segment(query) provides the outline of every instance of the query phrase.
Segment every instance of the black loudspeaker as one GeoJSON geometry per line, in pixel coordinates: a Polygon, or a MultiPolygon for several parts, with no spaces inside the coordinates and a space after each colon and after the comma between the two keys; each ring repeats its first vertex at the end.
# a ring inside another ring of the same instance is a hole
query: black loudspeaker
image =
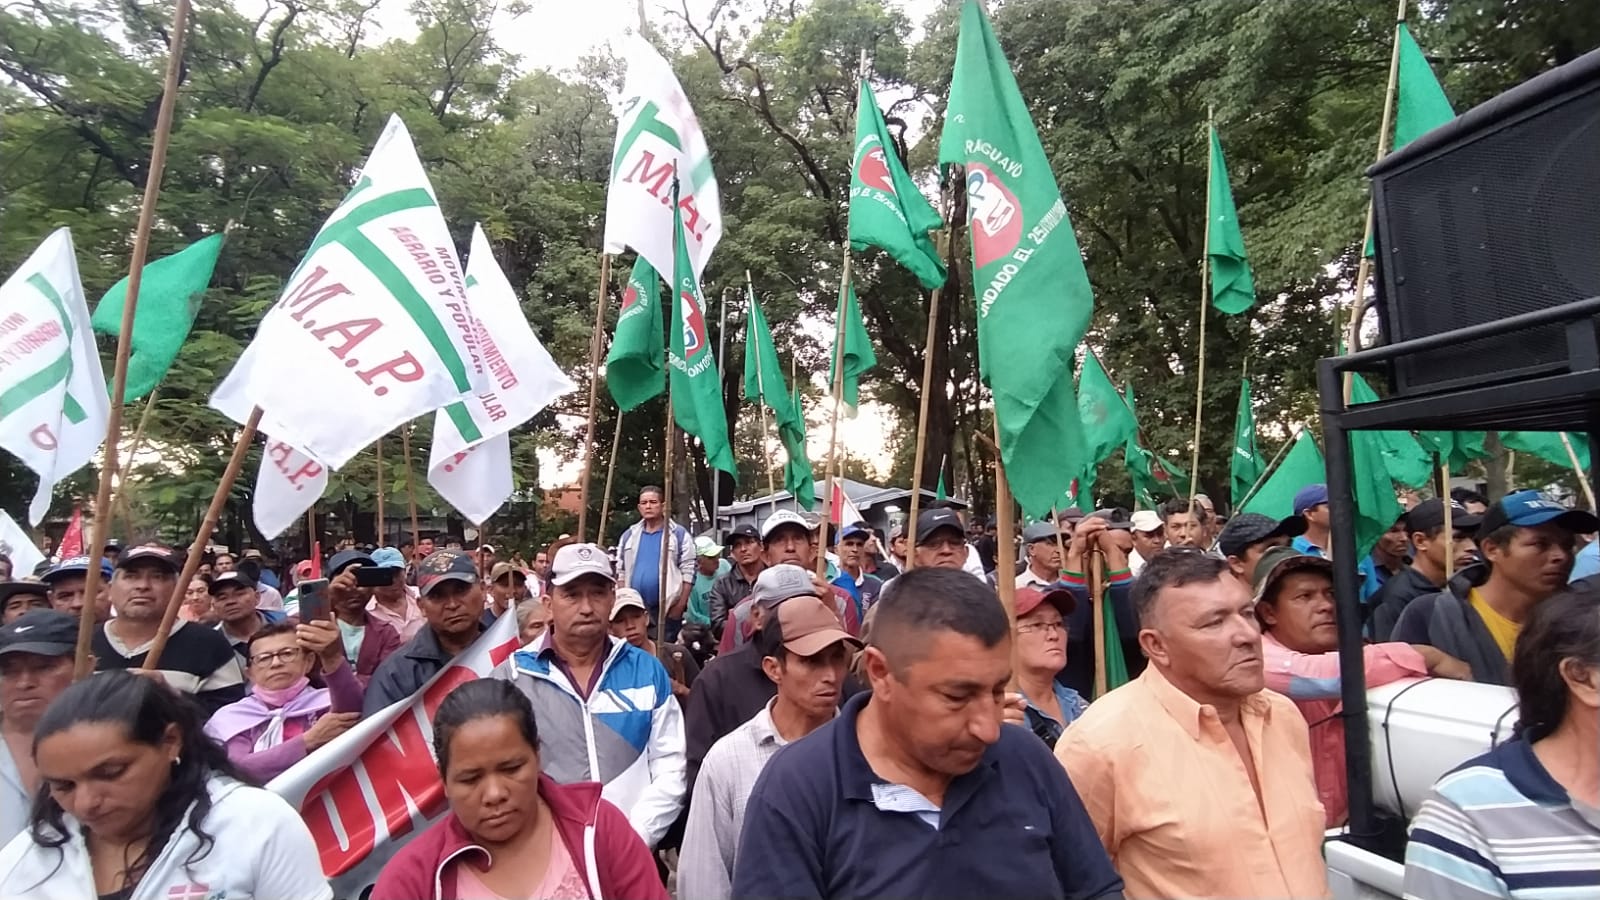
{"type": "MultiPolygon", "coordinates": [[[[1376,230],[1377,305],[1384,342],[1397,343],[1600,295],[1600,51],[1595,51],[1500,95],[1421,137],[1372,168],[1376,230]]],[[[1567,349],[1564,326],[1556,324],[1410,355],[1394,363],[1394,395],[1415,396],[1566,371],[1567,349]]]]}

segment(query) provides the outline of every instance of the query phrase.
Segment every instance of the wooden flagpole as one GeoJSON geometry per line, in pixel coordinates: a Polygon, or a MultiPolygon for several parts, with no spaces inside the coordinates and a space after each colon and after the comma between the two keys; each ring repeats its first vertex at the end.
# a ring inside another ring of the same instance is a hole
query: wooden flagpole
{"type": "Polygon", "coordinates": [[[598,396],[600,353],[604,344],[603,335],[608,294],[611,255],[602,252],[596,303],[596,319],[590,347],[590,368],[591,376],[589,389],[588,414],[584,451],[584,464],[580,481],[580,505],[576,538],[578,542],[585,542],[590,484],[590,476],[594,452],[595,424],[598,396]]]}
{"type": "Polygon", "coordinates": [[[1596,504],[1596,498],[1593,487],[1588,476],[1584,471],[1573,444],[1567,432],[1559,432],[1560,438],[1567,453],[1570,463],[1591,510],[1600,509],[1596,504]]]}
{"type": "Polygon", "coordinates": [[[1098,547],[1085,554],[1089,567],[1089,600],[1092,605],[1092,615],[1094,666],[1094,698],[1098,699],[1107,693],[1108,684],[1106,658],[1106,630],[1104,602],[1105,580],[1105,561],[1103,553],[1098,547]]]}
{"type": "MultiPolygon", "coordinates": [[[[1366,255],[1366,248],[1373,240],[1375,215],[1373,205],[1369,198],[1360,252],[1361,256],[1355,285],[1350,318],[1345,335],[1345,352],[1352,353],[1359,350],[1360,324],[1365,311],[1365,290],[1371,267],[1371,258],[1366,255]]],[[[1398,27],[1406,22],[1409,0],[1398,0],[1393,46],[1376,151],[1375,161],[1380,161],[1388,154],[1396,103],[1400,56],[1400,45],[1398,27]]],[[[1345,372],[1343,380],[1343,399],[1347,406],[1352,400],[1353,373],[1345,372]]]]}
{"type": "Polygon", "coordinates": [[[1454,563],[1454,534],[1452,502],[1450,496],[1450,467],[1447,459],[1439,464],[1442,481],[1443,531],[1445,546],[1444,573],[1447,588],[1453,575],[1454,563]]]}
{"type": "MultiPolygon", "coordinates": [[[[746,353],[757,353],[756,370],[759,396],[756,403],[761,421],[762,458],[769,485],[769,495],[776,504],[776,492],[774,471],[771,455],[768,450],[768,441],[771,435],[765,390],[763,369],[759,355],[761,349],[747,341],[746,353]]],[[[745,269],[748,296],[753,298],[753,280],[749,269],[745,269]]],[[[752,320],[748,310],[746,315],[747,331],[748,335],[748,323],[752,320]]]]}
{"type": "MultiPolygon", "coordinates": [[[[189,550],[183,567],[141,668],[147,672],[156,669],[182,605],[187,587],[198,571],[206,549],[256,434],[263,413],[260,407],[255,407],[240,431],[235,446],[216,490],[189,550]]],[[[98,572],[99,566],[89,566],[90,572],[98,572]]],[[[89,609],[93,604],[86,603],[84,608],[89,609]]]]}
{"type": "MultiPolygon", "coordinates": [[[[130,260],[127,290],[117,342],[103,458],[95,502],[91,558],[98,554],[108,538],[113,516],[111,499],[112,479],[118,468],[118,454],[132,332],[156,205],[160,193],[175,107],[190,9],[189,0],[177,0],[174,8],[169,55],[153,138],[152,152],[130,260]]],[[[90,565],[87,570],[84,590],[86,599],[80,618],[75,652],[74,679],[81,679],[90,674],[91,643],[96,624],[94,598],[100,588],[101,574],[99,565],[90,565]]]]}
{"type": "Polygon", "coordinates": [[[146,427],[158,398],[159,383],[147,396],[132,440],[124,462],[118,461],[122,470],[119,474],[117,491],[112,503],[113,524],[119,515],[124,524],[131,530],[133,523],[125,488],[128,471],[138,453],[142,448],[146,427]]]}
{"type": "MultiPolygon", "coordinates": [[[[937,335],[937,323],[944,284],[932,289],[929,302],[924,354],[924,364],[920,389],[919,412],[916,435],[907,527],[907,534],[914,536],[917,519],[920,513],[927,426],[933,375],[934,348],[937,335]]],[[[948,184],[941,192],[941,217],[948,221],[954,214],[955,204],[950,197],[951,189],[948,184]]],[[[943,248],[936,248],[936,252],[949,257],[953,244],[953,222],[941,230],[943,248]]],[[[906,561],[908,570],[914,566],[915,553],[908,551],[906,561]]],[[[951,258],[947,271],[953,271],[955,261],[951,258]]],[[[940,465],[941,474],[944,467],[943,459],[940,465]]]]}
{"type": "MultiPolygon", "coordinates": [[[[995,511],[997,528],[996,579],[997,591],[1008,620],[1012,637],[1012,676],[1007,690],[1017,690],[1016,637],[1016,622],[1015,575],[1016,557],[1014,504],[1001,452],[998,417],[996,412],[993,430],[996,486],[995,511]]],[[[907,553],[908,563],[915,552],[914,547],[907,553]]]]}
{"type": "Polygon", "coordinates": [[[376,535],[378,547],[386,546],[385,488],[383,470],[383,436],[379,435],[375,445],[376,477],[376,514],[377,522],[376,535]]]}
{"type": "Polygon", "coordinates": [[[319,570],[321,565],[320,555],[317,551],[317,542],[316,505],[315,500],[306,512],[306,521],[308,548],[307,558],[313,561],[314,571],[319,570]]]}
{"type": "Polygon", "coordinates": [[[412,464],[409,441],[409,424],[401,426],[401,430],[403,461],[405,469],[410,522],[412,535],[412,559],[407,561],[408,567],[417,561],[416,557],[419,549],[421,539],[418,521],[418,512],[413,477],[412,464]]]}
{"type": "Polygon", "coordinates": [[[601,510],[596,533],[596,543],[602,546],[606,545],[606,527],[609,516],[613,482],[622,428],[623,412],[619,408],[610,452],[601,510]]]}
{"type": "MultiPolygon", "coordinates": [[[[1198,469],[1201,449],[1203,416],[1203,393],[1205,376],[1207,323],[1210,304],[1209,257],[1209,237],[1211,225],[1211,193],[1208,185],[1203,240],[1200,257],[1201,281],[1199,334],[1194,433],[1190,473],[1190,490],[1188,500],[1188,513],[1194,515],[1195,497],[1198,491],[1198,469]]],[[[1208,107],[1207,134],[1207,147],[1210,148],[1210,131],[1213,127],[1211,114],[1208,107]]]]}

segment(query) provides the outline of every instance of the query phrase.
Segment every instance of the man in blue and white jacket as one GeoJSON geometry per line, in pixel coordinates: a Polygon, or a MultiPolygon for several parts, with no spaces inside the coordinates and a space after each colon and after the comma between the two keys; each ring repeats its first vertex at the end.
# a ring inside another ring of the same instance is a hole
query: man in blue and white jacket
{"type": "Polygon", "coordinates": [[[592,544],[573,544],[559,549],[551,563],[549,597],[550,623],[547,631],[496,669],[496,676],[510,680],[530,698],[540,727],[542,770],[560,784],[594,780],[604,785],[602,796],[623,810],[646,844],[654,848],[680,814],[687,792],[684,722],[667,673],[655,656],[609,634],[609,617],[617,586],[605,551],[592,544]]]}

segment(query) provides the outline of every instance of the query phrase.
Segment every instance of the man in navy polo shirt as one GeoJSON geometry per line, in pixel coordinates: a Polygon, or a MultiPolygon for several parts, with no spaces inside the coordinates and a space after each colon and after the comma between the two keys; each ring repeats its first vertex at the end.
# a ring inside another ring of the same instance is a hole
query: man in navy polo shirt
{"type": "Polygon", "coordinates": [[[964,571],[921,566],[895,579],[880,598],[864,666],[873,691],[851,699],[835,720],[777,753],[764,769],[749,798],[733,879],[732,896],[770,898],[913,896],[1121,898],[1122,885],[1073,786],[1042,743],[1022,727],[1002,727],[1003,702],[1011,672],[1011,637],[1007,617],[993,589],[964,571]]]}

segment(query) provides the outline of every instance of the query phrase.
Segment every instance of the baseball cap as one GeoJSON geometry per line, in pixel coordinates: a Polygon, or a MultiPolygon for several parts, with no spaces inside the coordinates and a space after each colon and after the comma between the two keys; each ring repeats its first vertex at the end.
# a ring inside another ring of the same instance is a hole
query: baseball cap
{"type": "Polygon", "coordinates": [[[520,576],[525,583],[528,577],[524,570],[507,561],[495,563],[490,572],[490,579],[491,583],[497,583],[507,576],[520,576]]]}
{"type": "Polygon", "coordinates": [[[484,552],[493,553],[497,553],[497,549],[491,544],[484,543],[478,546],[476,552],[482,553],[484,552]]]}
{"type": "Polygon", "coordinates": [[[1075,525],[1085,517],[1085,515],[1079,506],[1071,506],[1060,511],[1057,516],[1058,521],[1068,521],[1075,525]]]}
{"type": "Polygon", "coordinates": [[[436,551],[425,558],[419,566],[417,572],[418,585],[421,596],[426,597],[438,585],[448,581],[458,581],[468,584],[477,583],[477,571],[475,563],[470,555],[460,550],[445,549],[436,551]]]}
{"type": "Polygon", "coordinates": [[[181,566],[171,551],[163,547],[157,546],[140,546],[123,553],[115,565],[116,569],[126,569],[143,562],[153,562],[174,573],[180,572],[181,566]]]}
{"type": "MultiPolygon", "coordinates": [[[[1404,515],[1404,527],[1408,533],[1421,532],[1426,534],[1444,526],[1445,501],[1441,498],[1433,498],[1420,502],[1404,515]]],[[[1452,529],[1457,531],[1478,529],[1484,516],[1469,513],[1463,505],[1452,500],[1450,504],[1452,529]]]]}
{"type": "Polygon", "coordinates": [[[763,523],[760,529],[760,537],[763,542],[767,541],[778,528],[789,526],[797,526],[808,532],[814,531],[817,526],[795,511],[785,509],[781,509],[772,513],[763,523]]]}
{"type": "Polygon", "coordinates": [[[330,578],[345,569],[355,565],[374,566],[375,562],[373,556],[354,549],[341,551],[333,556],[329,561],[326,573],[330,578]]]}
{"type": "Polygon", "coordinates": [[[263,559],[263,555],[261,550],[254,548],[244,550],[242,558],[249,559],[263,559]]]}
{"type": "Polygon", "coordinates": [[[1132,513],[1130,520],[1131,530],[1143,533],[1155,531],[1164,527],[1164,523],[1159,513],[1151,510],[1140,510],[1132,513]]]}
{"type": "Polygon", "coordinates": [[[311,560],[303,560],[295,564],[294,569],[294,573],[296,580],[303,580],[310,579],[314,570],[314,566],[311,560]]]}
{"type": "Polygon", "coordinates": [[[817,597],[795,597],[794,602],[782,603],[776,611],[784,647],[788,652],[804,657],[814,656],[833,645],[842,642],[855,649],[861,649],[862,642],[841,629],[838,616],[817,597]]]}
{"type": "Polygon", "coordinates": [[[1036,522],[1025,527],[1022,532],[1022,540],[1025,545],[1046,540],[1054,540],[1058,533],[1056,526],[1050,522],[1036,522]]]}
{"type": "Polygon", "coordinates": [[[920,512],[918,517],[915,536],[917,545],[925,543],[934,533],[942,529],[953,529],[963,540],[966,533],[958,515],[952,508],[936,508],[920,512]]]}
{"type": "Polygon", "coordinates": [[[48,598],[50,589],[45,583],[35,580],[14,580],[10,581],[0,581],[0,604],[17,594],[32,594],[42,597],[48,598]]]}
{"type": "Polygon", "coordinates": [[[733,528],[728,537],[728,542],[730,545],[744,539],[761,540],[761,536],[755,525],[751,523],[741,523],[733,528]]]}
{"type": "Polygon", "coordinates": [[[1295,571],[1315,570],[1332,577],[1332,562],[1326,558],[1307,555],[1291,547],[1276,547],[1267,551],[1260,560],[1254,573],[1254,600],[1259,603],[1272,590],[1281,578],[1295,571]]]}
{"type": "Polygon", "coordinates": [[[399,550],[393,547],[384,546],[374,551],[369,555],[373,565],[382,568],[404,568],[405,564],[404,557],[399,550]]]}
{"type": "MultiPolygon", "coordinates": [[[[74,575],[86,575],[90,564],[90,556],[76,556],[63,560],[41,576],[42,580],[48,584],[63,576],[74,575]]],[[[114,571],[111,562],[101,557],[100,562],[101,574],[103,579],[109,579],[114,571]]]]}
{"type": "Polygon", "coordinates": [[[106,540],[103,546],[102,550],[121,550],[121,545],[119,539],[111,538],[106,540]]]}
{"type": "Polygon", "coordinates": [[[1533,527],[1552,523],[1573,533],[1587,533],[1600,530],[1600,519],[1588,512],[1567,507],[1538,491],[1526,490],[1508,494],[1490,506],[1483,516],[1477,534],[1484,536],[1508,525],[1519,527],[1533,527]]]}
{"type": "Polygon", "coordinates": [[[724,548],[720,545],[710,536],[703,535],[696,538],[694,542],[695,551],[697,556],[710,557],[716,557],[721,555],[724,548]]]}
{"type": "Polygon", "coordinates": [[[1220,533],[1217,542],[1218,549],[1225,556],[1239,556],[1251,545],[1276,536],[1295,537],[1305,533],[1306,525],[1304,517],[1296,515],[1277,520],[1259,513],[1240,513],[1229,520],[1220,533]]]}
{"type": "Polygon", "coordinates": [[[1307,510],[1319,505],[1329,503],[1329,496],[1326,484],[1322,483],[1305,485],[1294,495],[1293,504],[1293,515],[1298,516],[1303,515],[1307,510]]]}
{"type": "Polygon", "coordinates": [[[1092,518],[1099,518],[1104,519],[1108,522],[1108,526],[1114,529],[1126,529],[1131,527],[1131,515],[1125,508],[1116,507],[1096,510],[1087,517],[1092,518]]]}
{"type": "Polygon", "coordinates": [[[780,564],[763,570],[754,583],[750,597],[753,605],[769,608],[783,601],[794,597],[813,594],[815,590],[810,574],[807,570],[792,564],[780,564]]]}
{"type": "Polygon", "coordinates": [[[256,582],[246,574],[236,570],[214,575],[207,591],[214,595],[227,588],[240,587],[252,590],[256,590],[256,582]]]}
{"type": "Polygon", "coordinates": [[[11,653],[30,653],[43,656],[66,656],[75,654],[79,624],[73,616],[56,610],[36,609],[27,612],[0,630],[0,655],[11,653]]]}
{"type": "Polygon", "coordinates": [[[836,539],[836,543],[841,542],[848,538],[855,536],[867,537],[871,535],[871,530],[867,523],[859,521],[844,526],[838,533],[836,539]]]}
{"type": "Polygon", "coordinates": [[[552,585],[563,586],[584,575],[596,575],[612,582],[616,582],[609,558],[603,549],[592,543],[573,543],[560,548],[551,561],[550,580],[552,585]]]}
{"type": "Polygon", "coordinates": [[[624,587],[616,589],[614,602],[609,617],[611,621],[615,621],[623,610],[633,608],[643,611],[648,611],[641,594],[636,590],[624,587]]]}
{"type": "Polygon", "coordinates": [[[1032,612],[1044,603],[1054,604],[1064,617],[1070,615],[1075,608],[1077,598],[1066,588],[1055,588],[1044,590],[1033,587],[1021,587],[1015,589],[1015,616],[1019,618],[1032,612]]]}

